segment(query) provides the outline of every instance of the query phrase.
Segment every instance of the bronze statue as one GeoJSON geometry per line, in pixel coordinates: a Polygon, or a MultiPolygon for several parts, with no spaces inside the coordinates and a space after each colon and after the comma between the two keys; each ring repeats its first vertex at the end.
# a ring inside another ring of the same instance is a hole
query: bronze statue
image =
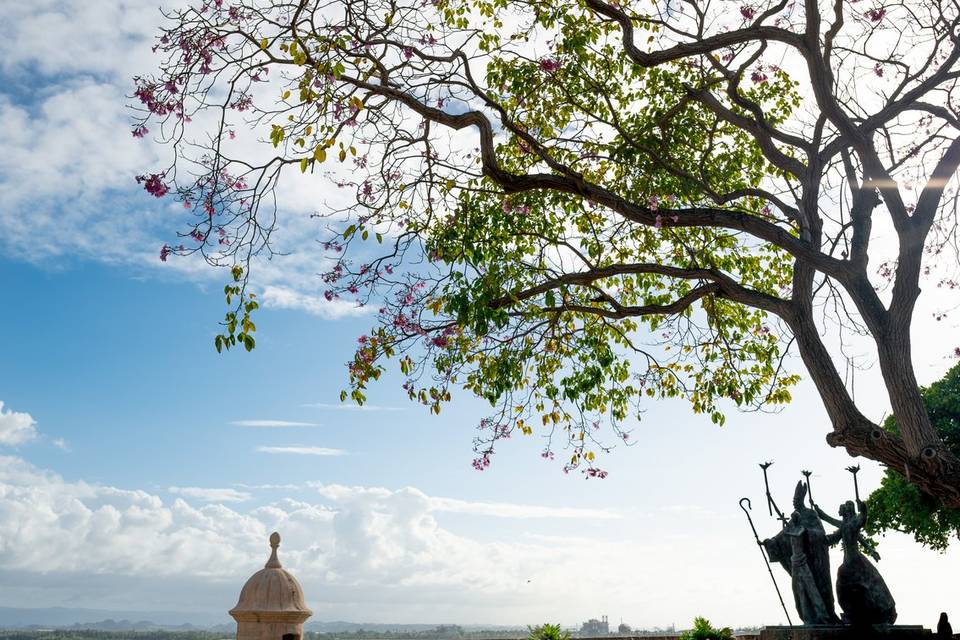
{"type": "Polygon", "coordinates": [[[780,563],[791,577],[796,608],[804,624],[837,624],[841,621],[836,614],[833,593],[829,560],[829,542],[817,510],[804,505],[804,499],[807,493],[807,487],[802,481],[797,484],[793,502],[795,509],[782,532],[762,543],[770,559],[780,563]]]}
{"type": "Polygon", "coordinates": [[[860,532],[866,520],[866,505],[858,499],[856,508],[853,501],[846,501],[839,509],[841,520],[837,520],[815,507],[820,517],[839,529],[825,538],[831,546],[842,540],[844,559],[838,570],[836,582],[837,598],[844,614],[844,622],[857,626],[877,624],[893,624],[897,617],[895,602],[878,570],[861,551],[861,546],[866,546],[875,558],[880,559],[866,543],[860,532]]]}

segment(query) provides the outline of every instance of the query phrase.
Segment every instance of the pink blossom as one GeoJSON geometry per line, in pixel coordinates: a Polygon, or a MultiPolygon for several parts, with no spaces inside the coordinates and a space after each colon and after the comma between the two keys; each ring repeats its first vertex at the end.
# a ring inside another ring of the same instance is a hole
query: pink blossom
{"type": "Polygon", "coordinates": [[[162,262],[166,262],[168,257],[172,251],[168,245],[164,244],[160,251],[159,257],[162,262]]]}
{"type": "Polygon", "coordinates": [[[141,125],[132,131],[132,136],[136,138],[144,138],[149,131],[145,126],[141,125]]]}
{"type": "Polygon", "coordinates": [[[142,183],[146,191],[155,197],[160,198],[166,195],[170,189],[162,180],[164,174],[153,174],[149,175],[140,175],[136,177],[137,183],[142,183]]]}
{"type": "Polygon", "coordinates": [[[648,205],[651,210],[654,211],[658,210],[660,200],[658,196],[655,195],[648,198],[648,205]]]}
{"type": "Polygon", "coordinates": [[[472,463],[473,468],[478,471],[482,471],[490,466],[490,452],[484,452],[481,457],[474,459],[472,463]]]}
{"type": "Polygon", "coordinates": [[[870,9],[865,12],[865,16],[872,22],[877,22],[881,21],[884,17],[886,13],[886,9],[882,7],[878,9],[870,9]]]}
{"type": "Polygon", "coordinates": [[[546,58],[540,60],[538,64],[540,69],[545,72],[550,73],[557,71],[561,68],[561,64],[559,60],[546,58]]]}
{"type": "Polygon", "coordinates": [[[744,5],[740,8],[740,12],[744,19],[749,20],[753,19],[756,14],[756,9],[752,7],[744,5]]]}

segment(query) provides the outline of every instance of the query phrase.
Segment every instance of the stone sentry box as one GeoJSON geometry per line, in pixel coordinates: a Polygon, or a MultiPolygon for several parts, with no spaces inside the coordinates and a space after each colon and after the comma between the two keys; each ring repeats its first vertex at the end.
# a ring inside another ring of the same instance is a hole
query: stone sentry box
{"type": "Polygon", "coordinates": [[[313,613],[306,607],[302,589],[295,577],[281,567],[277,554],[281,536],[275,532],[270,535],[271,556],[263,568],[249,578],[241,591],[237,605],[228,612],[237,622],[237,640],[301,640],[303,636],[303,624],[313,613]]]}

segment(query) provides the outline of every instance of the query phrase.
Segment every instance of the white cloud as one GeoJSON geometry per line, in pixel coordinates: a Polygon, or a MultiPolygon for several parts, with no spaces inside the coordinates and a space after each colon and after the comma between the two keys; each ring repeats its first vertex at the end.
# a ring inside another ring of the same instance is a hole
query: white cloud
{"type": "Polygon", "coordinates": [[[310,403],[302,405],[305,407],[318,408],[320,409],[344,411],[368,411],[372,412],[389,411],[401,411],[405,408],[400,407],[364,404],[360,405],[344,403],[340,404],[330,403],[310,403]]]}
{"type": "Polygon", "coordinates": [[[4,410],[4,403],[0,400],[0,445],[12,446],[22,444],[36,438],[38,434],[35,428],[35,421],[29,413],[4,410]]]}
{"type": "Polygon", "coordinates": [[[228,488],[177,487],[173,486],[167,489],[172,494],[181,495],[192,498],[195,498],[204,502],[243,502],[251,500],[253,496],[250,493],[228,488]]]}
{"type": "Polygon", "coordinates": [[[302,485],[289,483],[273,484],[259,484],[253,485],[242,483],[235,483],[235,486],[241,489],[254,490],[273,490],[296,491],[303,490],[307,485],[302,485]]]}
{"type": "Polygon", "coordinates": [[[262,289],[261,299],[267,306],[284,309],[298,309],[328,319],[337,319],[345,317],[353,317],[369,315],[371,311],[369,307],[361,307],[352,302],[336,299],[328,301],[318,294],[311,294],[296,290],[290,287],[277,285],[268,285],[262,289]]]}
{"type": "MultiPolygon", "coordinates": [[[[423,500],[426,509],[430,512],[444,512],[519,519],[540,518],[581,519],[603,520],[622,518],[621,514],[608,510],[509,503],[468,501],[453,498],[430,496],[413,487],[406,487],[398,491],[414,495],[423,500]]],[[[382,500],[398,492],[382,487],[348,486],[344,485],[309,482],[306,484],[313,488],[322,496],[335,502],[350,502],[360,499],[382,500]]]]}
{"type": "MultiPolygon", "coordinates": [[[[288,498],[244,512],[218,503],[194,508],[188,500],[231,499],[244,494],[227,489],[171,487],[170,491],[180,496],[168,502],[148,492],[70,481],[14,457],[0,457],[0,567],[0,571],[22,571],[32,574],[48,574],[54,582],[66,575],[100,574],[188,580],[199,577],[212,580],[228,577],[238,585],[267,557],[266,539],[273,529],[282,532],[281,560],[301,579],[309,598],[319,598],[324,589],[363,589],[366,606],[376,598],[412,598],[425,603],[438,590],[455,590],[466,604],[483,594],[496,600],[517,595],[513,591],[533,575],[545,576],[559,570],[573,571],[571,549],[560,544],[482,542],[444,529],[431,513],[439,508],[457,510],[462,507],[434,499],[413,487],[394,491],[378,488],[328,486],[326,493],[337,497],[334,508],[288,498]]],[[[553,582],[556,596],[582,590],[575,584],[564,586],[549,578],[541,589],[553,582]]]]}
{"type": "Polygon", "coordinates": [[[570,507],[551,507],[547,506],[493,502],[473,502],[450,498],[433,497],[429,500],[433,511],[522,519],[535,518],[580,519],[604,520],[621,518],[621,515],[608,510],[570,507]]]}
{"type": "Polygon", "coordinates": [[[315,423],[307,422],[288,421],[280,420],[240,420],[229,423],[235,426],[246,427],[278,428],[291,427],[314,427],[319,425],[315,423]]]}
{"type": "Polygon", "coordinates": [[[259,446],[256,450],[263,453],[278,454],[291,454],[321,456],[338,456],[345,455],[346,451],[340,449],[311,446],[259,446]]]}
{"type": "MultiPolygon", "coordinates": [[[[158,146],[151,138],[133,139],[130,126],[131,78],[155,70],[159,60],[150,51],[163,17],[153,0],[112,0],[108,2],[38,0],[4,7],[4,37],[0,42],[0,135],[5,143],[0,159],[0,247],[11,256],[50,266],[76,258],[137,267],[156,275],[172,274],[202,283],[225,276],[196,258],[176,258],[160,263],[160,246],[179,242],[176,233],[187,228],[181,207],[147,196],[132,177],[167,165],[170,149],[158,146]]],[[[327,195],[327,180],[296,176],[286,180],[277,193],[282,213],[272,239],[275,252],[271,259],[258,260],[251,272],[251,283],[266,307],[305,311],[328,320],[370,313],[350,301],[323,299],[324,286],[317,274],[326,271],[329,263],[316,242],[322,225],[310,216],[328,197],[343,198],[338,189],[327,195]]],[[[240,154],[250,158],[266,148],[257,141],[258,135],[241,127],[236,144],[244,146],[240,154]]],[[[197,117],[194,132],[202,137],[204,117],[197,117]]],[[[168,9],[181,0],[164,2],[168,9]]]]}

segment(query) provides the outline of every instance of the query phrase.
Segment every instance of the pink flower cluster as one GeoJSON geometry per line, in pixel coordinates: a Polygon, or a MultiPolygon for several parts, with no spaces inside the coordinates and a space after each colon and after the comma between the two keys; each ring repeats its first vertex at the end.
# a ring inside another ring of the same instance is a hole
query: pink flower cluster
{"type": "Polygon", "coordinates": [[[502,209],[504,213],[516,213],[522,215],[527,215],[530,210],[528,206],[524,205],[515,205],[511,203],[508,199],[504,199],[502,203],[502,209]]]}
{"type": "Polygon", "coordinates": [[[541,70],[547,73],[552,73],[558,71],[561,67],[561,63],[559,60],[550,58],[544,58],[539,61],[538,65],[541,70]]]}
{"type": "Polygon", "coordinates": [[[477,458],[472,461],[472,465],[475,470],[480,471],[484,470],[490,466],[490,451],[483,453],[481,457],[477,458]]]}
{"type": "MultiPolygon", "coordinates": [[[[161,86],[156,83],[150,82],[142,78],[138,77],[134,79],[135,85],[134,95],[144,106],[149,112],[155,115],[162,116],[172,112],[178,111],[179,104],[175,101],[171,100],[165,100],[162,96],[157,94],[161,86]]],[[[169,89],[164,85],[166,92],[170,93],[169,89]]]]}
{"type": "Polygon", "coordinates": [[[151,174],[149,175],[139,175],[135,177],[138,184],[143,184],[146,191],[150,194],[158,198],[164,197],[170,190],[169,186],[162,181],[165,174],[151,174]]]}

